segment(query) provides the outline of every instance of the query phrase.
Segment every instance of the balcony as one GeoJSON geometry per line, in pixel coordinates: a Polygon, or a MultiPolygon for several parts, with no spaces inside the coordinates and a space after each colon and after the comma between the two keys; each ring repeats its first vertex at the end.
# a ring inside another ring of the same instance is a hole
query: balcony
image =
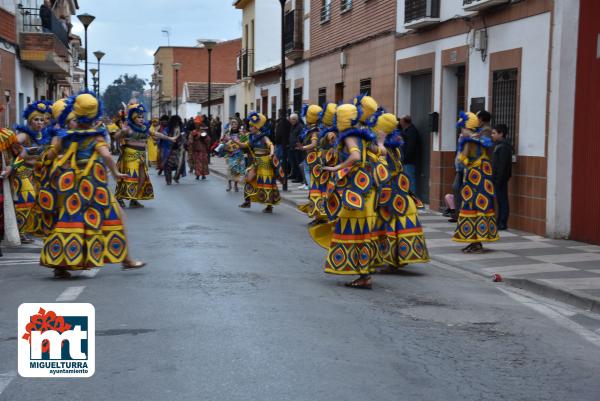
{"type": "Polygon", "coordinates": [[[70,75],[70,61],[71,59],[69,41],[69,36],[67,31],[59,19],[53,14],[50,15],[49,27],[43,27],[39,13],[39,9],[19,6],[19,12],[21,16],[20,32],[19,33],[20,57],[23,62],[36,70],[52,74],[65,75],[70,75]]]}
{"type": "Polygon", "coordinates": [[[404,27],[408,29],[417,29],[436,24],[440,22],[440,0],[405,0],[405,12],[404,27]]]}
{"type": "Polygon", "coordinates": [[[286,57],[293,60],[302,58],[304,53],[302,35],[303,21],[299,21],[296,17],[296,11],[292,10],[285,15],[284,26],[284,48],[286,57]]]}
{"type": "Polygon", "coordinates": [[[238,55],[238,66],[237,73],[238,79],[245,79],[250,78],[254,71],[253,54],[253,49],[242,49],[238,55]]]}
{"type": "Polygon", "coordinates": [[[477,11],[494,6],[502,4],[505,4],[509,2],[509,0],[463,0],[463,9],[466,11],[477,11]]]}

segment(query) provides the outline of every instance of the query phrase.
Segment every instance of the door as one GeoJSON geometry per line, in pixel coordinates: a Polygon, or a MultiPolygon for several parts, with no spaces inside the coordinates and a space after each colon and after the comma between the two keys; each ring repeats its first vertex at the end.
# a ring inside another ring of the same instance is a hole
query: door
{"type": "Polygon", "coordinates": [[[236,95],[233,95],[229,97],[229,116],[224,116],[228,118],[229,118],[234,116],[237,111],[236,108],[236,95]]]}
{"type": "Polygon", "coordinates": [[[411,76],[411,102],[410,113],[413,125],[417,128],[419,135],[418,151],[420,156],[416,167],[417,181],[417,196],[425,203],[429,203],[430,156],[431,148],[431,138],[429,126],[429,115],[432,110],[432,73],[416,75],[411,76]]]}
{"type": "Polygon", "coordinates": [[[263,96],[262,99],[261,111],[263,115],[268,118],[268,96],[263,96]]]}
{"type": "Polygon", "coordinates": [[[598,22],[600,18],[600,3],[596,0],[581,0],[580,5],[580,10],[575,102],[576,118],[574,118],[574,134],[573,155],[571,233],[573,239],[591,243],[600,244],[600,230],[598,226],[600,219],[600,181],[597,170],[598,158],[600,151],[600,121],[597,117],[600,113],[600,98],[597,93],[600,86],[600,26],[598,22]]]}
{"type": "Polygon", "coordinates": [[[342,82],[340,83],[336,83],[335,86],[335,103],[338,103],[343,102],[344,98],[344,83],[342,82]]]}

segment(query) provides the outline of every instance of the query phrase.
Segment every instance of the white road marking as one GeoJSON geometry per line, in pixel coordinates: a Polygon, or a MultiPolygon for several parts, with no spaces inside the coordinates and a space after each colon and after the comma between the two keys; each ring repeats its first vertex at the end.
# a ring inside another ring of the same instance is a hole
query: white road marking
{"type": "Polygon", "coordinates": [[[101,269],[96,268],[96,269],[87,270],[83,271],[80,275],[81,276],[92,278],[96,276],[100,270],[101,269]]]}
{"type": "MultiPolygon", "coordinates": [[[[599,348],[600,346],[600,335],[593,332],[574,322],[567,317],[563,311],[566,309],[539,302],[531,298],[519,294],[514,291],[499,287],[498,289],[514,300],[524,305],[549,318],[559,325],[572,331],[599,348]]],[[[567,314],[572,316],[571,312],[567,312],[567,314]]]]}
{"type": "Polygon", "coordinates": [[[56,300],[57,301],[74,301],[81,293],[86,287],[84,286],[72,286],[63,291],[63,293],[58,296],[56,300]]]}
{"type": "Polygon", "coordinates": [[[16,376],[16,372],[15,371],[11,371],[9,372],[0,374],[0,396],[6,388],[10,383],[16,376]]]}

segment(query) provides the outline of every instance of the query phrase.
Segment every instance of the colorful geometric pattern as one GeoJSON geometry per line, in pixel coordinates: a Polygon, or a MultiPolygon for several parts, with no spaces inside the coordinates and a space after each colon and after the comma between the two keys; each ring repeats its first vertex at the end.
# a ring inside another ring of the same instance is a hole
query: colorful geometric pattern
{"type": "Polygon", "coordinates": [[[493,242],[499,239],[495,218],[494,207],[494,188],[492,182],[492,168],[485,152],[483,152],[482,156],[470,165],[465,172],[465,177],[463,181],[463,187],[461,191],[461,201],[457,227],[453,237],[453,241],[470,243],[477,242],[493,242]]]}
{"type": "MultiPolygon", "coordinates": [[[[115,193],[116,199],[139,200],[149,200],[154,199],[154,194],[153,187],[148,174],[148,170],[145,157],[145,152],[140,150],[129,147],[123,147],[121,157],[117,164],[120,173],[128,175],[128,177],[118,181],[115,193]]],[[[97,179],[101,181],[101,177],[97,179]]],[[[104,178],[106,174],[104,171],[104,178]]]]}
{"type": "Polygon", "coordinates": [[[257,171],[256,172],[254,179],[250,181],[246,181],[244,188],[244,196],[251,201],[268,205],[275,205],[280,203],[281,199],[279,191],[277,186],[274,168],[268,154],[264,156],[255,156],[253,168],[257,171]]]}
{"type": "Polygon", "coordinates": [[[37,215],[32,211],[35,205],[36,193],[33,183],[33,172],[32,168],[23,164],[16,168],[12,182],[14,198],[14,204],[19,232],[21,235],[26,234],[33,234],[38,226],[37,219],[37,215]]]}

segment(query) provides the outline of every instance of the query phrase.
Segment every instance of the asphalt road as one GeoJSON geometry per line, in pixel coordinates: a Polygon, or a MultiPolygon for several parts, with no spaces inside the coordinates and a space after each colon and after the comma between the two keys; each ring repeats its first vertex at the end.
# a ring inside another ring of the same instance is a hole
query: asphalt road
{"type": "Polygon", "coordinates": [[[204,183],[187,178],[183,184],[166,187],[161,177],[154,177],[157,199],[146,203],[146,209],[128,211],[131,248],[135,256],[150,262],[142,271],[124,272],[115,266],[106,266],[95,273],[66,280],[51,279],[51,271],[29,263],[0,264],[0,400],[113,400],[247,400],[323,400],[466,401],[470,400],[595,401],[600,400],[600,338],[591,328],[598,321],[593,317],[510,290],[503,286],[439,266],[427,265],[413,266],[400,275],[375,277],[373,291],[351,290],[342,285],[348,278],[325,275],[320,269],[326,252],[313,244],[306,231],[306,218],[283,204],[271,215],[262,214],[258,205],[249,210],[237,209],[242,194],[224,192],[224,181],[212,176],[204,183]],[[53,302],[70,287],[83,287],[74,302],[90,302],[96,307],[96,373],[91,379],[27,379],[17,376],[17,307],[24,302],[53,302]],[[579,324],[568,318],[581,315],[579,324]]]}

